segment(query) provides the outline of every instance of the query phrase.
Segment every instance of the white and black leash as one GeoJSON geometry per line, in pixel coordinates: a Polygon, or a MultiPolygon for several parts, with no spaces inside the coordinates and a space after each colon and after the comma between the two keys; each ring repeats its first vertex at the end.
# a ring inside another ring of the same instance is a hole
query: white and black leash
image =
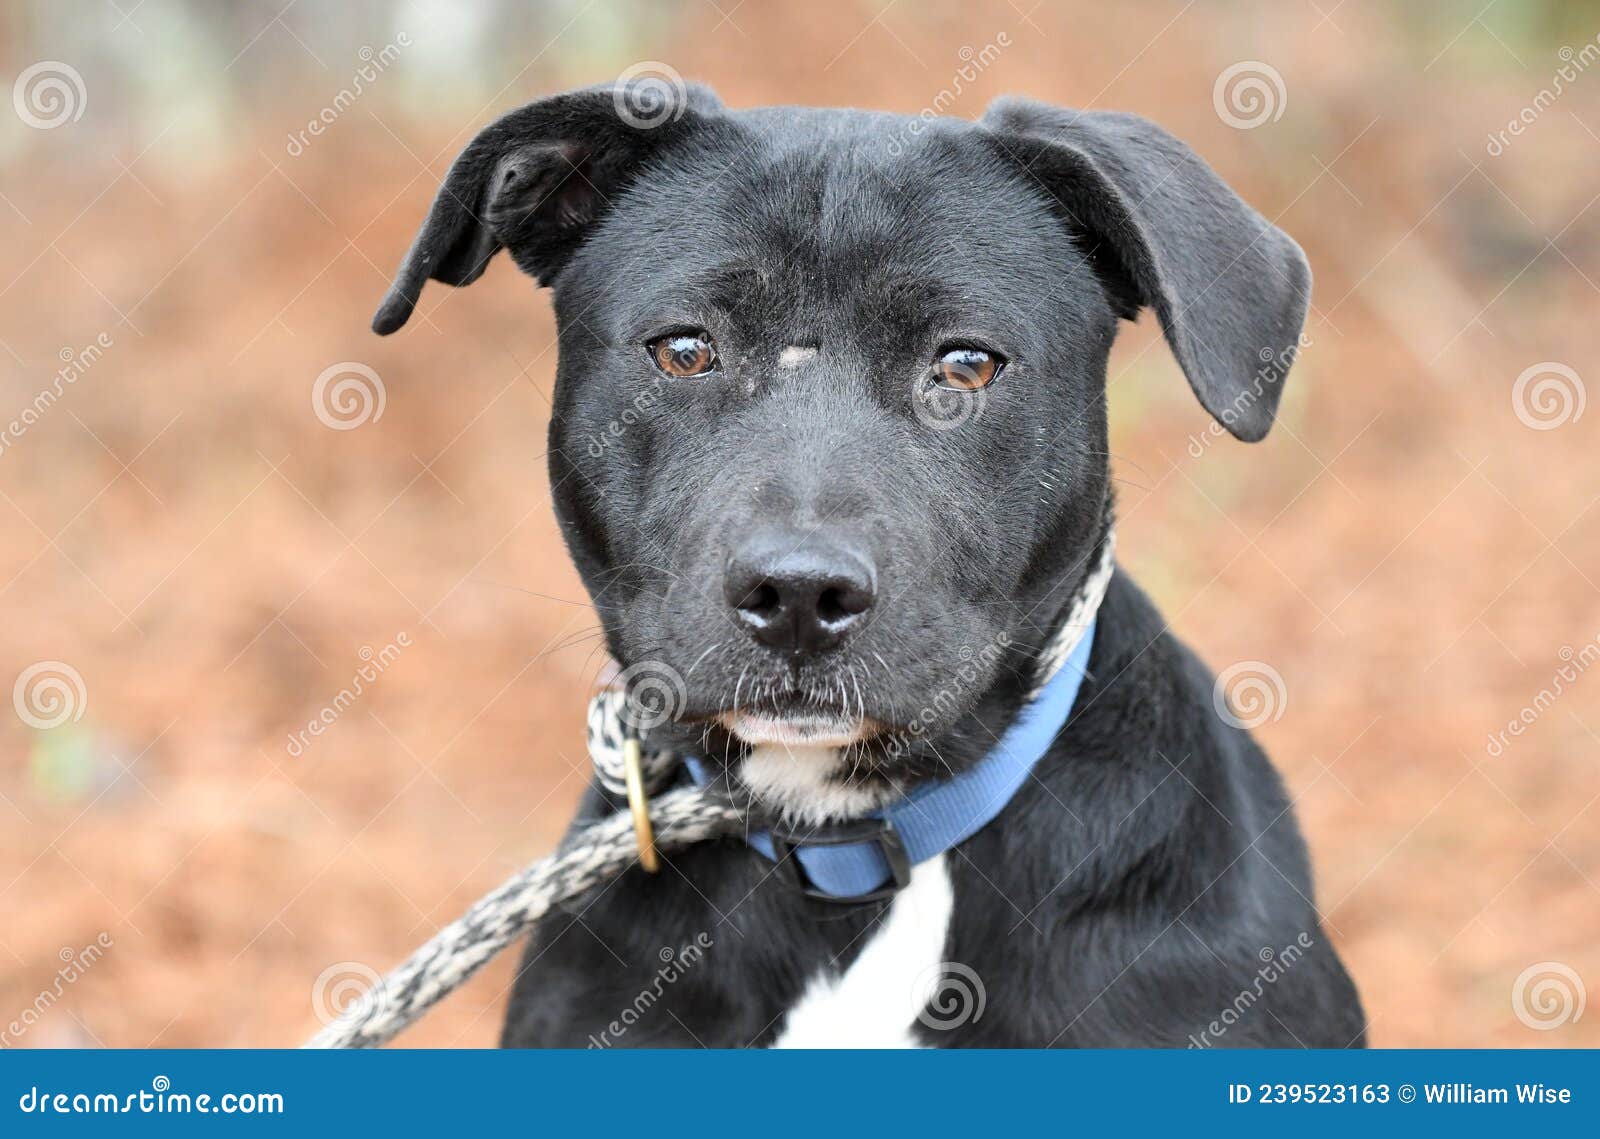
{"type": "MultiPolygon", "coordinates": [[[[749,832],[750,811],[713,790],[688,785],[650,797],[679,763],[671,753],[642,751],[638,738],[625,728],[626,693],[606,690],[594,698],[589,708],[588,745],[598,780],[609,792],[626,797],[631,811],[610,814],[575,835],[556,852],[514,875],[441,931],[343,1011],[305,1045],[312,1048],[369,1048],[382,1046],[464,982],[556,906],[577,897],[621,874],[637,860],[654,872],[656,852],[677,850],[714,838],[749,832]]],[[[1099,607],[1114,570],[1113,535],[1107,530],[1096,564],[1075,596],[1053,640],[1041,656],[1034,692],[1042,688],[1067,659],[1099,607]]]]}
{"type": "MultiPolygon", "coordinates": [[[[592,825],[565,849],[528,867],[485,896],[374,986],[306,1044],[314,1048],[365,1048],[381,1046],[454,990],[559,903],[582,894],[620,874],[640,857],[632,819],[621,811],[592,825]]],[[[694,787],[684,787],[663,794],[649,804],[657,848],[677,849],[725,834],[743,833],[746,817],[730,802],[720,802],[694,787]]]]}

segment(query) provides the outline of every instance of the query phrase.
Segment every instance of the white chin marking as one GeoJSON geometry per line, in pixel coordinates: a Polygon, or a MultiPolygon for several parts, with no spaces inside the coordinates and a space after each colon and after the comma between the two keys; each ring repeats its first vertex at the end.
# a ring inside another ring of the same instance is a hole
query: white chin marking
{"type": "Polygon", "coordinates": [[[724,714],[722,721],[727,730],[751,747],[740,773],[743,783],[767,806],[791,821],[814,825],[830,820],[858,817],[880,805],[892,792],[849,786],[841,779],[846,761],[843,748],[866,739],[879,730],[871,720],[818,716],[775,717],[738,710],[724,714]]]}
{"type": "Polygon", "coordinates": [[[894,788],[875,789],[849,786],[836,777],[843,773],[844,757],[840,750],[832,747],[808,745],[759,744],[752,746],[740,770],[741,781],[763,804],[793,822],[815,825],[831,820],[859,818],[895,795],[894,788]]]}

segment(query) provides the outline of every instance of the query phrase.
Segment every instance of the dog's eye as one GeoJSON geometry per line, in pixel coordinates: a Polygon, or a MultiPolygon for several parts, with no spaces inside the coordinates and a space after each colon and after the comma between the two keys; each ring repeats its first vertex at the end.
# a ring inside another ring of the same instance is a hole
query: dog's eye
{"type": "Polygon", "coordinates": [[[932,368],[932,379],[939,386],[955,390],[974,391],[985,387],[996,379],[1004,367],[1006,361],[995,353],[973,347],[955,346],[942,349],[934,361],[932,368]]]}
{"type": "Polygon", "coordinates": [[[646,347],[651,360],[658,369],[667,375],[680,378],[691,378],[707,375],[718,368],[718,360],[715,345],[707,332],[669,334],[651,341],[646,347]]]}

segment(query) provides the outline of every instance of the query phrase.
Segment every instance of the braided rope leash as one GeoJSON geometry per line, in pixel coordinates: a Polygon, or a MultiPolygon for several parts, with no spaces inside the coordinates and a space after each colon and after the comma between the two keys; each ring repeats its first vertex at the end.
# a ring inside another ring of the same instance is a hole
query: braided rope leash
{"type": "MultiPolygon", "coordinates": [[[[308,1042],[311,1048],[369,1048],[383,1045],[465,981],[559,902],[579,895],[622,873],[639,855],[630,815],[621,811],[590,826],[567,849],[514,875],[442,930],[308,1042]]],[[[663,793],[650,805],[657,847],[666,850],[679,849],[715,837],[745,831],[745,816],[729,802],[719,800],[693,787],[663,793]]]]}
{"type": "MultiPolygon", "coordinates": [[[[631,813],[619,810],[577,833],[560,851],[514,875],[437,934],[306,1043],[311,1048],[369,1048],[382,1046],[459,986],[554,907],[618,876],[641,856],[641,844],[631,813]]],[[[677,850],[713,838],[748,833],[747,812],[721,796],[690,786],[655,795],[679,762],[672,753],[655,751],[639,754],[640,770],[656,850],[677,850]]],[[[628,795],[625,725],[629,723],[626,693],[607,689],[590,701],[587,730],[589,752],[599,784],[617,796],[628,795]]],[[[1070,655],[1099,606],[1114,571],[1114,536],[1108,529],[1098,557],[1041,660],[1035,695],[1070,655]]]]}

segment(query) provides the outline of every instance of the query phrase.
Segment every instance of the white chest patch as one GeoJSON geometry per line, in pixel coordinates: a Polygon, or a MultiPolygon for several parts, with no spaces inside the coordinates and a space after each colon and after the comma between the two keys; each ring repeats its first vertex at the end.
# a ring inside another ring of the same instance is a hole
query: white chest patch
{"type": "Polygon", "coordinates": [[[813,979],[788,1015],[774,1048],[918,1048],[912,1029],[939,979],[953,906],[953,888],[946,863],[947,854],[942,854],[913,868],[909,885],[896,896],[850,967],[841,973],[829,970],[813,979]]]}

